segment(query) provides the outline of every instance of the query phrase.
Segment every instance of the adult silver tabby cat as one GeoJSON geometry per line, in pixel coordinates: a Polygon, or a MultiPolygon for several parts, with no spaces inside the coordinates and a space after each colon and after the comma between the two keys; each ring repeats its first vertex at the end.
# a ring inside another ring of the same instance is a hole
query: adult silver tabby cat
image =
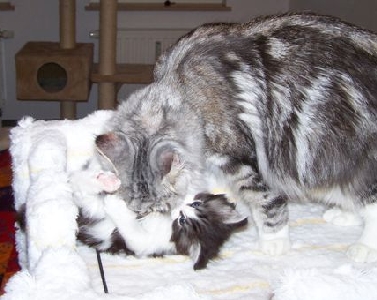
{"type": "MultiPolygon", "coordinates": [[[[150,210],[177,206],[185,194],[194,194],[202,189],[208,171],[220,171],[235,197],[249,204],[259,230],[260,246],[264,252],[272,254],[285,253],[289,248],[289,238],[287,202],[291,200],[317,201],[335,205],[347,210],[360,212],[364,219],[364,231],[359,241],[349,248],[348,255],[356,261],[377,261],[377,35],[330,17],[311,14],[286,14],[260,18],[245,24],[210,24],[202,26],[186,35],[160,57],[155,69],[155,82],[130,96],[119,108],[112,122],[113,132],[97,138],[97,145],[113,162],[120,174],[122,199],[142,214],[150,210]],[[172,186],[165,185],[164,180],[174,159],[182,162],[183,172],[172,186]]],[[[342,220],[342,216],[333,216],[337,221],[342,220]]]]}

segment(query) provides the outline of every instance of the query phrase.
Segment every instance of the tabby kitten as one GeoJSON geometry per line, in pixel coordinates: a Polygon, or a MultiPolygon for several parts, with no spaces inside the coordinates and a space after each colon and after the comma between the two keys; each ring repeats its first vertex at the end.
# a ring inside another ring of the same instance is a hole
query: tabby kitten
{"type": "Polygon", "coordinates": [[[168,206],[174,208],[180,205],[184,195],[198,193],[197,183],[206,180],[206,170],[215,167],[220,169],[236,196],[250,205],[255,222],[259,229],[260,248],[266,253],[275,255],[286,252],[290,248],[287,203],[293,200],[315,201],[337,205],[347,210],[360,212],[364,219],[364,231],[358,242],[349,248],[348,255],[356,261],[377,261],[377,35],[332,17],[309,14],[285,14],[258,18],[246,24],[209,24],[199,27],[182,38],[160,57],[155,68],[155,79],[153,83],[133,94],[121,104],[115,116],[110,122],[111,134],[98,137],[97,144],[113,161],[119,172],[121,197],[134,206],[139,213],[168,206]],[[162,179],[169,171],[174,156],[185,162],[185,175],[175,191],[164,191],[162,179]]]}

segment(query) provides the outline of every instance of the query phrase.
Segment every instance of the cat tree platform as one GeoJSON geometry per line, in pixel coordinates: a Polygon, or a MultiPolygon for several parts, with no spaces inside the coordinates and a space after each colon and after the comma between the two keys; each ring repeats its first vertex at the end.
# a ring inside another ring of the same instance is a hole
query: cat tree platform
{"type": "Polygon", "coordinates": [[[85,101],[89,98],[90,84],[90,76],[93,59],[93,44],[85,43],[77,43],[73,49],[65,49],[61,48],[59,43],[51,42],[28,42],[16,55],[17,98],[24,100],[34,100],[85,101]]]}

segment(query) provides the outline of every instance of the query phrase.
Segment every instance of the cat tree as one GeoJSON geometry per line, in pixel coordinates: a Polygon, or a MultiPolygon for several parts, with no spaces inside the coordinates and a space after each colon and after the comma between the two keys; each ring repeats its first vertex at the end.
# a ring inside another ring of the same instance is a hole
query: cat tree
{"type": "Polygon", "coordinates": [[[90,77],[93,61],[93,44],[89,43],[76,43],[75,38],[76,33],[75,16],[76,0],[60,0],[60,42],[28,42],[16,55],[17,98],[24,100],[37,100],[60,101],[60,115],[62,119],[75,119],[76,113],[76,101],[88,101],[91,83],[90,77]]]}
{"type": "Polygon", "coordinates": [[[117,92],[122,83],[149,83],[153,81],[153,65],[129,64],[116,64],[117,25],[118,0],[99,0],[99,55],[98,64],[93,64],[93,44],[75,43],[75,0],[60,0],[60,43],[42,42],[28,42],[16,55],[17,98],[23,100],[37,100],[60,101],[60,114],[62,119],[74,119],[76,114],[76,101],[87,101],[92,83],[98,83],[98,109],[114,109],[117,104],[117,92]]]}
{"type": "Polygon", "coordinates": [[[98,65],[94,65],[94,70],[91,76],[91,81],[98,84],[98,109],[114,109],[117,105],[117,93],[121,85],[125,83],[131,83],[148,84],[153,81],[153,65],[141,64],[116,64],[116,57],[117,35],[117,14],[119,5],[117,0],[100,0],[98,5],[90,5],[85,8],[88,10],[99,10],[99,60],[98,65]]]}

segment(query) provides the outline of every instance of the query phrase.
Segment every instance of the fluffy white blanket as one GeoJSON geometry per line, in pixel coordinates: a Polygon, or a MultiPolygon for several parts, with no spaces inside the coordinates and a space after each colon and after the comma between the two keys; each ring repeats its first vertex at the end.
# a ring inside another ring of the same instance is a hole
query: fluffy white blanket
{"type": "Polygon", "coordinates": [[[77,246],[75,238],[77,209],[72,200],[72,193],[67,180],[67,174],[81,167],[93,153],[95,136],[106,131],[105,125],[112,113],[108,111],[99,111],[81,120],[73,121],[38,121],[25,117],[11,133],[11,151],[13,162],[16,209],[25,203],[28,222],[27,235],[17,232],[17,243],[22,269],[9,282],[1,300],[120,299],[183,299],[230,299],[321,300],[325,299],[338,300],[377,300],[377,264],[355,264],[345,256],[346,247],[356,240],[361,232],[361,226],[339,227],[328,223],[322,218],[324,207],[317,205],[290,205],[292,250],[288,255],[277,257],[264,256],[257,248],[257,231],[251,222],[246,231],[236,233],[224,246],[218,259],[210,263],[205,271],[192,271],[192,261],[187,257],[177,255],[160,258],[144,258],[102,255],[109,294],[104,294],[95,254],[92,249],[77,246]]]}

